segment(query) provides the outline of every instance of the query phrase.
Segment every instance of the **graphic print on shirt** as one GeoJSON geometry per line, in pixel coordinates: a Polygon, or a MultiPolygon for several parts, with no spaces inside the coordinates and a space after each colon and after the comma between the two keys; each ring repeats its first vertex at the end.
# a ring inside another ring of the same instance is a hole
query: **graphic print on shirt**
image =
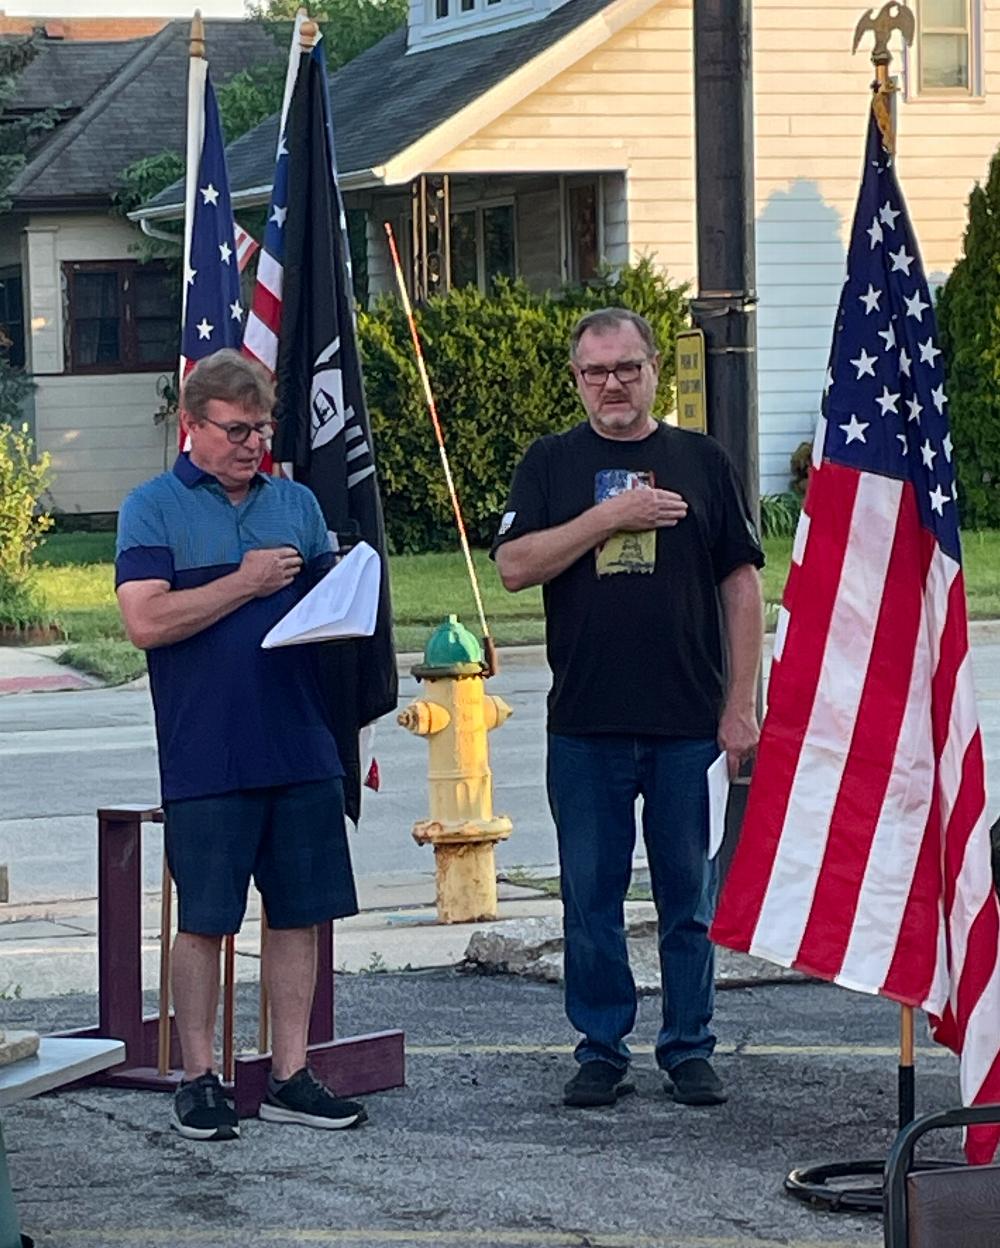
{"type": "MultiPolygon", "coordinates": [[[[622,531],[614,534],[595,550],[597,576],[601,577],[623,573],[654,573],[656,557],[656,530],[638,532],[622,531]]],[[[652,488],[654,483],[653,472],[622,469],[606,469],[596,472],[594,502],[599,503],[632,489],[652,488]]]]}

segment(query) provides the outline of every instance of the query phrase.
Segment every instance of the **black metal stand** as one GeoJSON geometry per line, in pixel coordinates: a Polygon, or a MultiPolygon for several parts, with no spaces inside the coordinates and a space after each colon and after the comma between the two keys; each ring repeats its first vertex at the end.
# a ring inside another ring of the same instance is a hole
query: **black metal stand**
{"type": "MultiPolygon", "coordinates": [[[[822,1207],[832,1212],[863,1212],[882,1213],[884,1201],[883,1191],[885,1159],[836,1162],[792,1170],[783,1182],[786,1192],[798,1200],[822,1207]]],[[[912,1064],[898,1066],[898,1118],[900,1132],[913,1121],[915,1114],[915,1070],[912,1064]]]]}

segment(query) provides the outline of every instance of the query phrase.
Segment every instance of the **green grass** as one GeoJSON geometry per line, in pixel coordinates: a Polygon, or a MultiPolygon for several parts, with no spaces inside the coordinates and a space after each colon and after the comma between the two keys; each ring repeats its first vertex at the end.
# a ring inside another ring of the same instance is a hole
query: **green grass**
{"type": "MultiPolygon", "coordinates": [[[[114,536],[103,532],[49,535],[37,552],[40,586],[70,645],[63,659],[113,684],[131,679],[145,671],[144,657],[124,638],[113,589],[114,536]]],[[[401,652],[421,651],[432,629],[448,614],[457,614],[474,633],[480,632],[474,600],[461,554],[453,553],[392,557],[391,572],[397,649],[401,652]]],[[[532,589],[512,596],[502,588],[495,567],[484,551],[473,554],[489,624],[498,645],[534,644],[544,640],[540,589],[532,589]]],[[[964,534],[965,571],[971,619],[1000,618],[1000,531],[964,534]]],[[[768,560],[764,573],[764,593],[770,624],[773,620],[787,574],[792,542],[790,538],[769,538],[764,541],[768,560]]]]}

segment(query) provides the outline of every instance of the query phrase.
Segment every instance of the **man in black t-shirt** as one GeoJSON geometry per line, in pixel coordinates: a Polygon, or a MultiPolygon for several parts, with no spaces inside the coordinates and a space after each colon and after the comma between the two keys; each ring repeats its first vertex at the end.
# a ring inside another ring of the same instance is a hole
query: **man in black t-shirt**
{"type": "Polygon", "coordinates": [[[606,1105],[630,1090],[626,1038],[635,1023],[637,1000],[625,941],[624,910],[635,840],[635,802],[641,795],[643,832],[657,913],[664,997],[656,1054],[674,1101],[709,1106],[727,1099],[713,1066],[714,957],[707,934],[715,899],[717,867],[708,857],[707,768],[725,750],[732,776],[757,745],[756,694],[762,644],[761,547],[739,480],[724,450],[712,438],[661,424],[652,417],[660,359],[649,323],[624,309],[603,309],[581,318],[571,338],[571,367],[588,420],[567,432],[537,439],[519,464],[493,549],[503,583],[511,591],[542,584],[552,682],[548,703],[548,794],[558,838],[564,911],[566,1010],[582,1039],[575,1050],[580,1069],[566,1085],[564,1102],[576,1106],[606,1105]]]}

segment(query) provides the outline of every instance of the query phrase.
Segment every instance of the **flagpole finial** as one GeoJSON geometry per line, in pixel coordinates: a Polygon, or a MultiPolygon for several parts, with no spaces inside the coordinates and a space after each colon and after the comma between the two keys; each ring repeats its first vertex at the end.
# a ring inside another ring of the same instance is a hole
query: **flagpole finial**
{"type": "Polygon", "coordinates": [[[310,17],[306,15],[303,20],[300,29],[300,41],[303,51],[310,52],[314,46],[319,34],[319,28],[316,22],[310,17]]]}
{"type": "Polygon", "coordinates": [[[871,58],[876,70],[876,79],[873,85],[874,97],[872,106],[879,124],[886,150],[892,153],[895,149],[895,129],[892,105],[892,98],[896,88],[888,73],[892,56],[888,44],[893,33],[899,30],[905,43],[911,46],[915,33],[915,20],[913,12],[903,4],[893,1],[884,5],[876,16],[870,8],[860,19],[855,30],[852,52],[856,53],[864,36],[870,32],[876,36],[871,58]]]}
{"type": "Polygon", "coordinates": [[[205,32],[204,21],[200,10],[195,10],[191,25],[189,45],[189,50],[191,58],[205,58],[205,32]]]}

